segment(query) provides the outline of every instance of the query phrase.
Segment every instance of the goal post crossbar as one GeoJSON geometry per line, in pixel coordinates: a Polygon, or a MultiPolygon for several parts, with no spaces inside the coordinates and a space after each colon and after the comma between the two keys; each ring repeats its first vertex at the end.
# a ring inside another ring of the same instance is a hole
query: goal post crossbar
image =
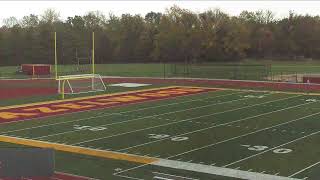
{"type": "Polygon", "coordinates": [[[101,76],[98,74],[81,74],[77,75],[70,75],[60,76],[56,79],[59,81],[64,80],[79,79],[83,79],[94,78],[98,78],[96,77],[100,78],[101,76]]]}
{"type": "Polygon", "coordinates": [[[63,100],[66,94],[79,94],[93,92],[104,91],[106,90],[106,86],[100,74],[80,74],[78,75],[70,75],[60,76],[56,79],[58,82],[58,93],[61,94],[62,98],[63,100]],[[77,85],[76,84],[74,88],[72,84],[72,82],[75,81],[82,81],[84,80],[91,80],[88,82],[84,82],[85,86],[83,87],[77,87],[77,85]],[[66,83],[70,91],[66,92],[65,87],[66,89],[66,83]]]}

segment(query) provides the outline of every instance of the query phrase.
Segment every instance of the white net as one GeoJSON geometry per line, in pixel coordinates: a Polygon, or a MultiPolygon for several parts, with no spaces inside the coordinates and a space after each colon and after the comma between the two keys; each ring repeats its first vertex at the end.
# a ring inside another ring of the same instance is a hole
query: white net
{"type": "Polygon", "coordinates": [[[94,92],[101,91],[105,91],[106,87],[104,82],[100,75],[96,74],[83,74],[79,75],[74,75],[60,76],[58,79],[58,86],[59,84],[58,90],[60,94],[76,94],[94,92]]]}

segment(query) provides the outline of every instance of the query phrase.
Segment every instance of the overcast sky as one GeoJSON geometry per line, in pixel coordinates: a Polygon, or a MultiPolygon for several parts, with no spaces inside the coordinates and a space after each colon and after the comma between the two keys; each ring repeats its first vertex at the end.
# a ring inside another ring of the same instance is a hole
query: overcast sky
{"type": "Polygon", "coordinates": [[[15,16],[19,19],[25,15],[34,14],[38,15],[48,8],[52,8],[59,12],[62,19],[66,19],[68,16],[83,15],[89,11],[94,11],[98,10],[107,15],[111,12],[116,15],[120,15],[124,13],[137,14],[145,15],[147,13],[151,11],[160,12],[164,12],[166,8],[173,6],[175,4],[180,7],[189,9],[195,12],[199,12],[213,8],[219,8],[225,12],[232,15],[237,15],[244,10],[252,11],[269,9],[273,11],[277,18],[288,16],[289,10],[293,10],[299,14],[319,15],[320,2],[316,1],[221,1],[223,0],[215,1],[203,1],[199,0],[195,1],[190,0],[186,1],[136,1],[130,0],[132,1],[0,1],[0,23],[2,24],[4,18],[7,18],[11,16],[15,16]]]}

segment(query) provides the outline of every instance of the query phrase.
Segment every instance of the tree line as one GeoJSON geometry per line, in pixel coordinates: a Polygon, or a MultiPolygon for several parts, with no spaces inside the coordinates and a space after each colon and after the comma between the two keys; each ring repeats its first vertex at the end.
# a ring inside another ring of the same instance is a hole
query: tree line
{"type": "Polygon", "coordinates": [[[60,19],[59,13],[51,9],[46,10],[42,15],[31,14],[20,19],[10,17],[4,20],[3,25],[0,29],[0,65],[17,65],[25,63],[47,63],[52,64],[54,60],[54,39],[53,32],[57,32],[58,59],[60,64],[68,64],[75,63],[77,57],[87,58],[91,56],[92,41],[91,32],[95,32],[95,58],[97,63],[174,62],[219,62],[240,61],[246,58],[254,58],[259,59],[268,58],[279,59],[320,58],[320,16],[300,15],[290,11],[289,16],[281,19],[276,19],[271,11],[258,11],[252,12],[244,11],[237,16],[231,16],[218,9],[213,9],[198,13],[175,6],[167,9],[165,13],[149,12],[144,17],[137,15],[123,14],[119,17],[112,14],[107,16],[100,12],[89,12],[85,15],[70,17],[64,20],[60,19]]]}

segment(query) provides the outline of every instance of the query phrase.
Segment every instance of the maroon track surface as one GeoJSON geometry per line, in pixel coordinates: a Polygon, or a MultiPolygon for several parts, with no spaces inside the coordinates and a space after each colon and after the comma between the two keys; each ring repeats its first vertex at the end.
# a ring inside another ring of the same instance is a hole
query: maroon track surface
{"type": "MultiPolygon", "coordinates": [[[[131,82],[139,83],[162,84],[175,84],[179,85],[200,86],[214,86],[234,88],[244,88],[255,89],[259,88],[264,89],[278,90],[297,91],[320,91],[320,84],[310,84],[298,83],[278,82],[256,81],[234,80],[203,79],[186,79],[172,78],[168,79],[158,78],[145,78],[141,77],[132,78],[112,77],[108,77],[103,80],[108,84],[112,83],[131,82]]],[[[57,93],[56,87],[52,86],[55,82],[55,80],[49,79],[40,79],[36,80],[0,80],[0,99],[18,98],[22,98],[30,96],[43,95],[52,95],[57,93]]]]}
{"type": "Polygon", "coordinates": [[[115,83],[130,82],[141,83],[160,84],[165,83],[176,84],[180,84],[194,86],[199,85],[206,86],[210,85],[211,86],[228,87],[233,88],[245,88],[254,89],[258,88],[265,89],[279,90],[300,91],[320,91],[320,84],[308,84],[300,83],[278,82],[256,81],[234,80],[230,80],[208,79],[184,79],[172,78],[168,79],[158,78],[129,78],[113,77],[108,78],[104,78],[107,83],[115,83]]]}
{"type": "Polygon", "coordinates": [[[24,98],[31,96],[52,95],[57,93],[56,87],[54,87],[55,83],[53,80],[44,79],[42,80],[0,80],[0,99],[24,98]]]}
{"type": "Polygon", "coordinates": [[[10,88],[6,89],[0,89],[0,99],[8,99],[15,98],[32,96],[39,95],[50,95],[58,93],[56,92],[58,91],[54,88],[10,88]]]}

